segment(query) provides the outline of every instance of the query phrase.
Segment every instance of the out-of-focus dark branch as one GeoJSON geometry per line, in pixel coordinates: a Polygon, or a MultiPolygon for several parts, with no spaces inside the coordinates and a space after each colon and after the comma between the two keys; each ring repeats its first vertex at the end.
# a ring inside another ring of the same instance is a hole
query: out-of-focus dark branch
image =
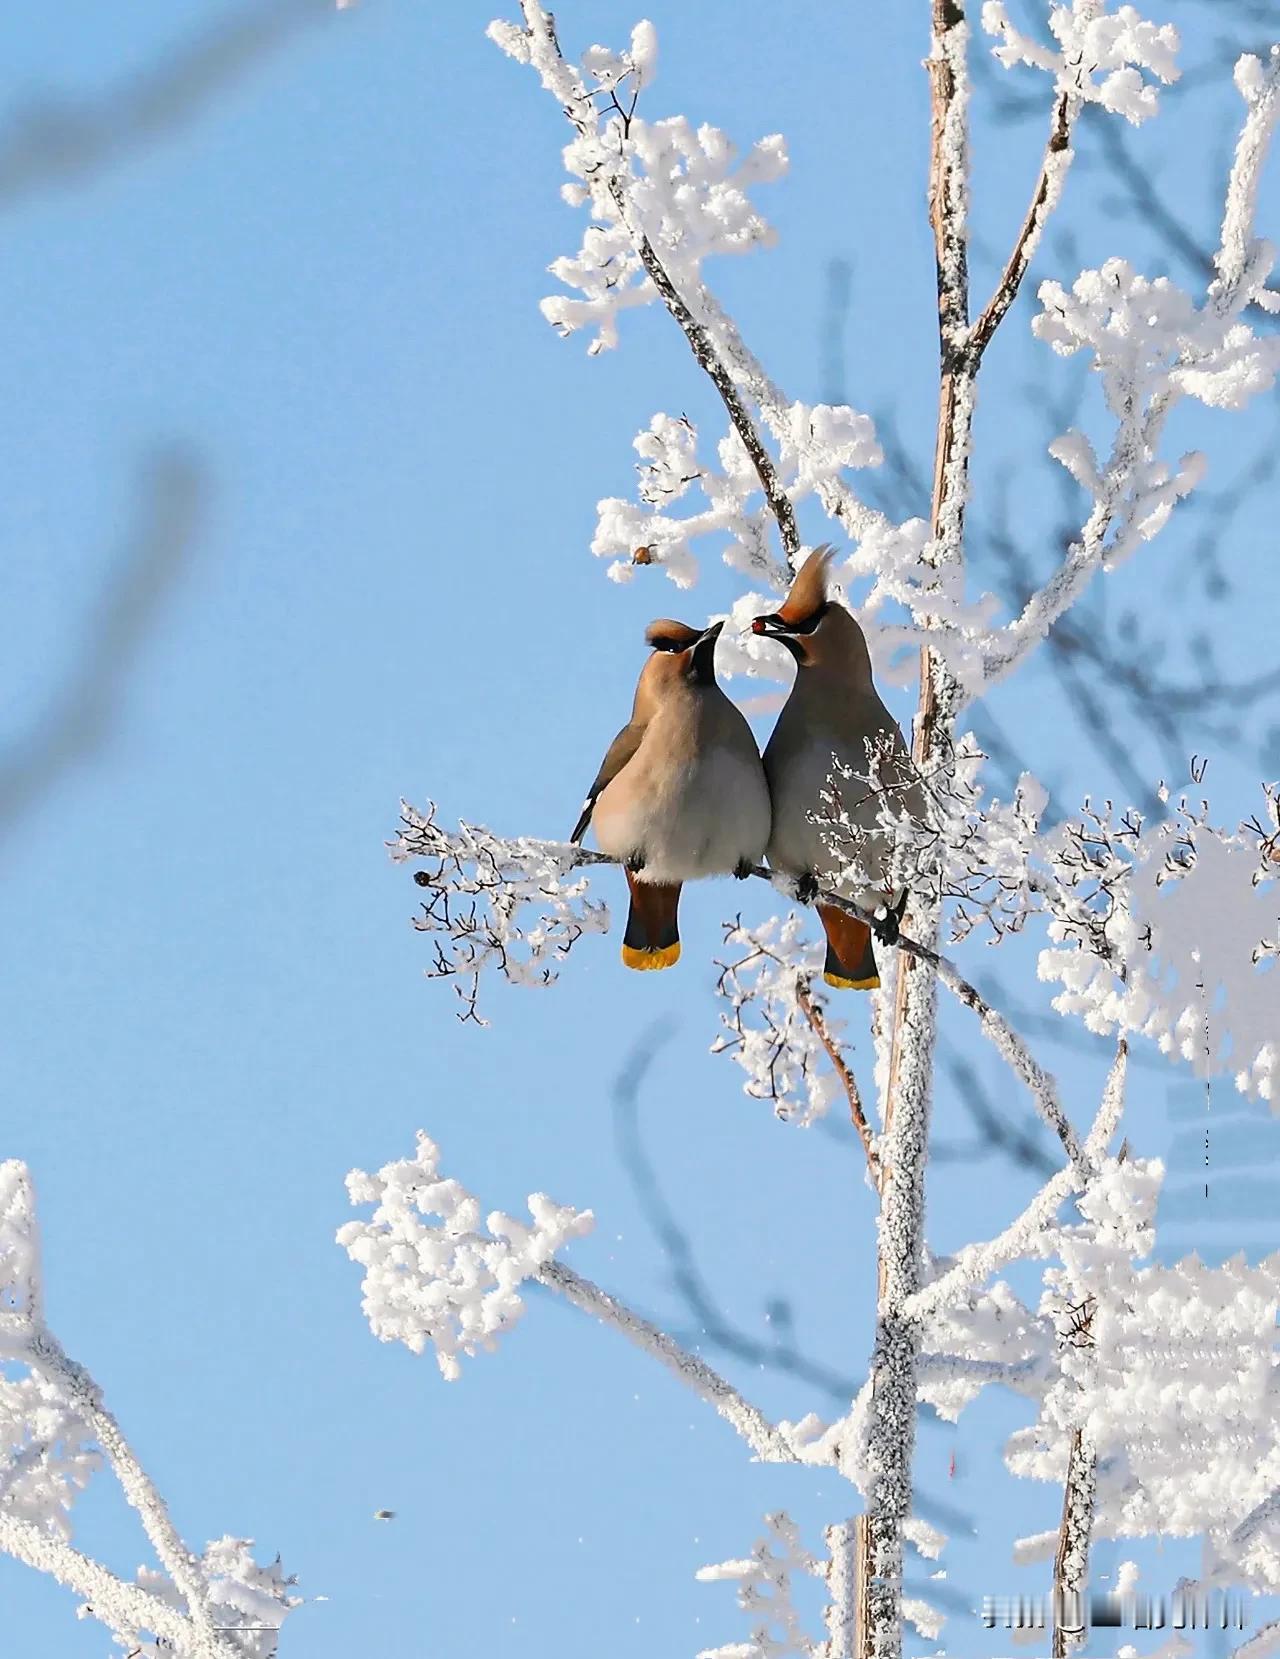
{"type": "Polygon", "coordinates": [[[1059,1163],[1045,1152],[1034,1137],[1036,1119],[1026,1119],[1021,1123],[1009,1121],[998,1112],[971,1063],[948,1042],[940,1045],[942,1062],[951,1080],[957,1097],[972,1119],[977,1133],[977,1145],[969,1147],[949,1147],[935,1141],[932,1151],[934,1157],[949,1161],[962,1158],[979,1160],[995,1152],[1002,1152],[1015,1164],[1046,1178],[1058,1173],[1059,1163]]]}
{"type": "Polygon", "coordinates": [[[97,753],[109,735],[141,647],[191,549],[201,518],[206,493],[203,475],[193,460],[178,450],[155,455],[140,479],[137,521],[100,600],[68,678],[41,716],[0,758],[0,836],[10,832],[68,770],[97,753]]]}
{"type": "Polygon", "coordinates": [[[1211,280],[1214,274],[1212,250],[1199,241],[1157,188],[1153,178],[1134,158],[1126,134],[1120,130],[1121,124],[1112,118],[1095,122],[1093,133],[1112,175],[1128,196],[1130,207],[1161,239],[1169,250],[1178,256],[1201,277],[1211,280]]]}
{"type": "Polygon", "coordinates": [[[10,116],[0,136],[0,208],[35,192],[80,182],[153,143],[202,113],[214,98],[275,49],[294,37],[302,26],[333,13],[332,0],[255,0],[164,55],[139,73],[95,97],[80,99],[55,93],[32,99],[10,116]]]}
{"type": "MultiPolygon", "coordinates": [[[[786,1340],[765,1343],[729,1325],[718,1307],[696,1262],[689,1236],[670,1208],[639,1131],[639,1097],[646,1075],[672,1033],[669,1024],[657,1023],[641,1037],[616,1080],[613,1089],[614,1123],[620,1160],[630,1180],[645,1217],[666,1255],[673,1286],[696,1322],[703,1339],[732,1356],[788,1374],[822,1390],[845,1409],[856,1393],[861,1380],[842,1374],[802,1355],[786,1340]]],[[[785,1317],[775,1322],[775,1330],[784,1330],[788,1322],[785,1317]]]]}
{"type": "Polygon", "coordinates": [[[1096,130],[1100,147],[1110,170],[1127,195],[1131,209],[1160,237],[1168,249],[1180,257],[1200,276],[1211,281],[1217,274],[1211,249],[1197,239],[1157,187],[1149,171],[1145,170],[1134,157],[1126,134],[1114,119],[1097,122],[1096,130]]]}
{"type": "MultiPolygon", "coordinates": [[[[772,1342],[761,1341],[730,1323],[718,1306],[698,1266],[690,1238],[672,1212],[642,1138],[639,1123],[640,1093],[650,1068],[672,1033],[670,1022],[658,1021],[642,1034],[615,1081],[613,1091],[614,1119],[620,1160],[646,1220],[666,1256],[673,1287],[697,1327],[691,1332],[672,1331],[685,1344],[700,1342],[761,1369],[771,1369],[820,1389],[844,1412],[862,1384],[860,1380],[840,1373],[801,1353],[790,1338],[791,1318],[789,1305],[776,1297],[769,1305],[770,1324],[779,1337],[772,1342]]],[[[915,1492],[915,1513],[953,1535],[973,1533],[973,1518],[969,1514],[923,1491],[915,1492]]],[[[934,1425],[941,1421],[929,1407],[920,1407],[921,1422],[934,1425]]]]}

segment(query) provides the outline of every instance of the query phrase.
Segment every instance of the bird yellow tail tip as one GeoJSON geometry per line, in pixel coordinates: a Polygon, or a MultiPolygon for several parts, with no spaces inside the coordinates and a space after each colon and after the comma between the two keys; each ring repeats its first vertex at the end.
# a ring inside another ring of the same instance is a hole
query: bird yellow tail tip
{"type": "Polygon", "coordinates": [[[638,948],[626,945],[622,945],[622,959],[625,966],[636,971],[654,971],[668,968],[676,964],[680,956],[680,944],[677,942],[669,946],[638,948]]]}
{"type": "Polygon", "coordinates": [[[825,983],[834,988],[867,991],[879,989],[881,983],[878,975],[859,979],[848,978],[829,972],[824,972],[823,977],[825,983]]]}

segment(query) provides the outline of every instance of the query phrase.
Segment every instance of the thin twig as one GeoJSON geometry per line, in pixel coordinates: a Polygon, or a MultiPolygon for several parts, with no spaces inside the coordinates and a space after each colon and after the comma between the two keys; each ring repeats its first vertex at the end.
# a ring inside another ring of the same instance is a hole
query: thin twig
{"type": "Polygon", "coordinates": [[[861,1140],[873,1183],[878,1191],[880,1180],[880,1164],[874,1135],[867,1119],[856,1081],[839,1045],[831,1035],[821,1009],[813,1000],[806,980],[799,978],[796,984],[796,1001],[824,1049],[845,1091],[849,1106],[851,1120],[861,1140]]]}
{"type": "Polygon", "coordinates": [[[1071,157],[1070,136],[1075,110],[1070,92],[1064,89],[1055,101],[1043,163],[1032,200],[1004,270],[990,299],[970,332],[966,348],[972,372],[976,370],[989,342],[1013,303],[1037,247],[1046,222],[1056,203],[1071,157]]]}
{"type": "Polygon", "coordinates": [[[706,327],[696,318],[675,287],[647,236],[632,226],[622,183],[616,178],[608,185],[623,223],[627,226],[640,260],[668,310],[686,336],[696,361],[713,383],[756,472],[767,501],[777,523],[789,566],[794,573],[801,544],[794,508],[778,477],[776,468],[706,327]]]}
{"type": "MultiPolygon", "coordinates": [[[[666,307],[686,337],[696,361],[712,381],[751,460],[777,524],[789,566],[794,572],[801,543],[793,506],[780,482],[773,462],[764,445],[733,378],[705,324],[698,319],[677,290],[648,236],[632,217],[624,180],[615,173],[606,184],[611,200],[645,270],[666,307]]],[[[564,70],[569,73],[552,15],[530,0],[521,0],[521,8],[529,34],[540,34],[564,70]]],[[[563,104],[565,116],[580,133],[589,127],[581,109],[591,109],[591,126],[595,121],[595,111],[583,86],[576,84],[577,102],[563,104]]],[[[625,144],[628,121],[624,117],[622,137],[625,144]]]]}

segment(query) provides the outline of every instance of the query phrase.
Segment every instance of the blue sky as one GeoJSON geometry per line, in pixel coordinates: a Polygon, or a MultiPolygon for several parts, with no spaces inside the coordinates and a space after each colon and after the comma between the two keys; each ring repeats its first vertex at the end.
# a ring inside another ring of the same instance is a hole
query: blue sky
{"type": "MultiPolygon", "coordinates": [[[[384,856],[401,795],[512,832],[563,834],[632,693],[644,621],[675,608],[711,614],[732,591],[722,572],[678,600],[664,583],[615,588],[587,553],[596,498],[630,491],[633,436],[659,408],[720,424],[681,339],[657,311],[625,317],[621,351],[592,361],[539,318],[550,260],[578,246],[579,219],[558,200],[564,122],[535,82],[483,39],[489,7],[369,0],[296,33],[174,130],[88,178],[7,201],[0,295],[8,397],[0,405],[3,743],[14,744],[66,680],[132,532],[145,462],[157,445],[182,445],[206,481],[200,529],[134,660],[100,753],[68,771],[7,834],[0,904],[7,950],[3,1154],[29,1160],[39,1192],[51,1320],[69,1351],[89,1365],[192,1544],[232,1531],[283,1557],[311,1601],[290,1620],[282,1654],[422,1656],[688,1653],[746,1635],[728,1588],[695,1584],[695,1568],[748,1550],[765,1512],[785,1505],[815,1539],[850,1503],[831,1474],[753,1467],[730,1432],[617,1337],[536,1294],[522,1327],[447,1386],[430,1361],[375,1344],[359,1316],[358,1273],[333,1244],[347,1170],[408,1155],[420,1126],[441,1143],[446,1171],[512,1214],[537,1189],[598,1215],[574,1265],[697,1339],[619,1156],[612,1086],[635,1045],[664,1034],[640,1103],[644,1143],[727,1319],[768,1343],[767,1303],[788,1298],[800,1347],[837,1373],[860,1376],[871,1339],[872,1209],[847,1139],[782,1126],[740,1093],[737,1068],[709,1056],[718,922],[739,907],[764,916],[766,896],[714,885],[688,895],[679,973],[624,975],[613,938],[584,945],[553,993],[492,993],[489,1031],[460,1027],[449,987],[426,983],[409,876],[384,856]]],[[[927,138],[924,5],[677,6],[653,0],[663,57],[647,111],[715,122],[741,143],[785,132],[792,177],[759,193],[779,247],[708,270],[751,343],[796,398],[830,396],[830,262],[853,267],[840,370],[855,406],[893,413],[906,454],[928,473],[935,381],[932,256],[922,204],[927,138]]],[[[56,2],[0,16],[6,109],[97,96],[228,14],[219,5],[56,2]]],[[[921,1429],[922,1489],[979,1522],[944,1565],[962,1598],[1026,1586],[1006,1557],[1010,1537],[1054,1524],[1058,1495],[1004,1478],[998,1448],[1017,1416],[994,1397],[952,1429],[921,1429]]],[[[1209,608],[1190,527],[1114,578],[1107,600],[1166,623],[1179,661],[1188,614],[1206,617],[1233,671],[1271,667],[1277,576],[1266,491],[1233,525],[1233,590],[1209,608]]],[[[1029,338],[1025,300],[993,350],[979,418],[981,491],[1008,487],[1011,534],[1047,563],[1056,499],[1033,416],[1069,373],[1029,338]]],[[[1134,147],[1205,236],[1237,105],[1222,66],[1134,147]]],[[[998,701],[1003,726],[1065,801],[1121,787],[1051,678],[1035,667],[998,701]]],[[[989,288],[1038,166],[1042,116],[1000,125],[976,111],[975,290],[989,288]]],[[[1114,251],[1186,277],[1117,200],[1086,146],[1060,236],[1036,269],[1062,278],[1114,251]]],[[[994,1159],[936,1165],[929,1236],[942,1249],[997,1228],[1031,1190],[1028,1173],[994,1159]]],[[[11,1650],[101,1655],[107,1641],[56,1587],[0,1561],[11,1650]]],[[[144,1541],[103,1479],[81,1505],[79,1540],[124,1572],[146,1558],[144,1541]]],[[[1232,750],[1195,726],[1188,732],[1213,754],[1223,817],[1250,810],[1267,717],[1232,750]]],[[[773,1414],[834,1413],[822,1390],[723,1355],[717,1362],[773,1414]]],[[[1270,415],[1188,420],[1223,485],[1270,415]]],[[[1199,1151],[1155,1070],[1136,1107],[1148,1150],[1199,1151]]],[[[566,44],[623,40],[638,12],[564,3],[566,44]]],[[[1155,1],[1206,64],[1220,32],[1203,5],[1155,1]]],[[[1095,1056],[1048,1048],[1080,1113],[1101,1075],[1095,1056]]],[[[1011,1117],[1023,1106],[959,1019],[953,1033],[1011,1117]]],[[[946,1635],[951,1653],[987,1653],[992,1638],[961,1612],[946,1635]]],[[[952,1091],[939,1085],[939,1134],[972,1136],[952,1091]]],[[[1147,776],[1166,764],[1152,738],[1125,740],[1147,776]]],[[[1273,174],[1261,222],[1278,224],[1273,174]]]]}

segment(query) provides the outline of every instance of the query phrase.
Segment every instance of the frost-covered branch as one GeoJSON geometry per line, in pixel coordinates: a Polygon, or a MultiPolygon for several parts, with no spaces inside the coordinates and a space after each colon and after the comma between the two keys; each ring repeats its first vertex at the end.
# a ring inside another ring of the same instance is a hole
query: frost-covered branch
{"type": "Polygon", "coordinates": [[[69,1359],[49,1330],[35,1327],[28,1338],[26,1352],[34,1369],[58,1388],[106,1456],[130,1505],[135,1509],[162,1566],[184,1600],[199,1652],[233,1655],[235,1649],[216,1632],[210,1605],[209,1587],[196,1558],[178,1535],[163,1499],[137,1459],[111,1413],[103,1403],[99,1387],[81,1366],[69,1359]]]}
{"type": "MultiPolygon", "coordinates": [[[[618,313],[657,298],[665,303],[724,402],[737,443],[779,527],[787,563],[793,566],[800,544],[793,506],[800,495],[812,491],[854,537],[873,536],[893,544],[898,528],[855,497],[840,470],[880,463],[872,422],[853,410],[804,405],[786,397],[749,349],[701,276],[707,254],[735,253],[770,240],[772,233],[747,201],[744,186],[778,176],[787,163],[781,138],[763,139],[734,175],[729,172],[734,152],[725,136],[709,126],[695,130],[681,118],[648,124],[635,113],[639,93],[653,80],[657,42],[651,24],[638,25],[627,51],[588,50],[580,71],[565,61],[549,13],[533,0],[522,0],[524,27],[495,23],[489,34],[512,58],[532,65],[579,135],[566,153],[566,165],[582,183],[566,187],[566,200],[591,207],[592,221],[578,256],[556,262],[554,273],[584,296],[578,300],[559,295],[544,302],[544,315],[565,332],[595,324],[592,352],[616,345],[618,313]],[[762,426],[779,449],[776,461],[763,442],[762,426]]],[[[618,537],[640,521],[622,502],[605,501],[594,551],[624,555],[611,573],[622,576],[631,564],[661,563],[682,586],[689,580],[681,533],[653,514],[649,531],[624,546],[618,537]]],[[[785,585],[785,574],[762,552],[752,528],[743,551],[746,562],[774,586],[785,585]]]]}
{"type": "MultiPolygon", "coordinates": [[[[640,259],[673,318],[686,335],[695,359],[717,389],[739,438],[752,463],[778,527],[789,566],[795,571],[801,544],[794,508],[781,484],[771,459],[723,361],[719,357],[708,329],[696,319],[676,289],[647,236],[638,233],[635,240],[640,259]]],[[[625,223],[628,208],[620,182],[614,179],[610,189],[625,223]]]]}
{"type": "Polygon", "coordinates": [[[823,1650],[806,1634],[792,1595],[792,1578],[798,1573],[825,1579],[825,1571],[801,1542],[799,1528],[783,1511],[764,1517],[769,1536],[755,1543],[750,1556],[699,1568],[696,1577],[701,1582],[730,1582],[736,1584],[738,1607],[754,1620],[750,1641],[701,1650],[696,1659],[818,1659],[823,1650]]]}
{"type": "MultiPolygon", "coordinates": [[[[858,1589],[857,1633],[871,1659],[896,1659],[902,1650],[902,1576],[904,1528],[911,1513],[920,1329],[903,1308],[919,1286],[924,1237],[924,1174],[928,1146],[936,1036],[936,979],[931,963],[900,952],[880,1113],[884,1125],[877,1256],[879,1297],[868,1417],[864,1562],[858,1589]]],[[[963,537],[973,385],[959,358],[969,319],[966,238],[968,174],[968,24],[963,0],[933,0],[929,70],[933,92],[929,200],[938,280],[939,392],[930,541],[921,560],[937,577],[937,589],[957,588],[963,576],[963,537]]],[[[925,645],[920,655],[920,687],[912,754],[919,771],[929,774],[952,748],[957,685],[947,665],[925,645]]],[[[927,900],[910,904],[910,921],[931,953],[939,937],[940,906],[927,900]]]]}
{"type": "MultiPolygon", "coordinates": [[[[794,509],[710,330],[691,310],[636,212],[627,146],[632,139],[635,103],[657,51],[651,27],[643,24],[634,32],[630,53],[593,61],[595,86],[588,89],[580,75],[564,60],[552,15],[534,0],[520,0],[526,29],[518,33],[501,24],[492,31],[498,43],[514,56],[530,63],[561,103],[585,153],[582,170],[594,199],[604,190],[642,268],[686,338],[697,363],[709,377],[752,464],[778,527],[788,562],[794,567],[801,544],[794,509]],[[606,91],[616,117],[602,126],[596,95],[606,91]],[[626,94],[629,106],[624,109],[617,92],[626,94]]],[[[617,276],[606,279],[610,288],[616,286],[617,276]]]]}
{"type": "Polygon", "coordinates": [[[1080,1157],[1050,1179],[1009,1226],[989,1241],[969,1245],[959,1252],[950,1265],[905,1304],[910,1316],[926,1321],[958,1299],[971,1287],[981,1284],[1010,1263],[1043,1249],[1043,1239],[1066,1199],[1082,1189],[1095,1174],[1120,1121],[1124,1106],[1128,1061],[1128,1044],[1122,1040],[1106,1083],[1098,1110],[1080,1157]]]}
{"type": "Polygon", "coordinates": [[[297,1602],[277,1564],[263,1569],[252,1558],[249,1541],[227,1537],[212,1544],[197,1558],[177,1534],[165,1504],[103,1401],[102,1391],[84,1367],[68,1357],[44,1321],[40,1284],[39,1245],[31,1183],[25,1165],[11,1161],[0,1164],[0,1368],[0,1430],[0,1477],[5,1513],[0,1516],[0,1548],[88,1598],[84,1613],[99,1620],[134,1652],[152,1651],[147,1632],[180,1659],[273,1659],[279,1627],[297,1602]],[[136,1583],[125,1582],[69,1545],[72,1499],[104,1458],[116,1475],[126,1498],[137,1513],[164,1572],[142,1567],[136,1583]],[[11,1368],[28,1372],[13,1378],[11,1368]]]}
{"type": "MultiPolygon", "coordinates": [[[[613,859],[570,844],[527,838],[503,839],[478,826],[462,824],[455,833],[438,824],[434,802],[425,815],[402,803],[402,831],[390,845],[395,861],[424,860],[428,867],[415,873],[415,882],[431,893],[414,925],[435,936],[435,965],[427,971],[431,977],[465,976],[464,1017],[482,1024],[477,1009],[479,975],[492,967],[511,983],[542,986],[554,981],[559,964],[585,932],[602,932],[608,925],[607,907],[587,897],[587,880],[571,876],[580,866],[616,863],[613,859]],[[530,921],[522,914],[526,905],[536,912],[530,921]]],[[[931,969],[954,995],[977,1014],[983,1032],[1031,1094],[1039,1112],[1075,1162],[1081,1153],[1058,1099],[1056,1085],[1012,1027],[947,957],[903,932],[894,943],[899,953],[931,969]]],[[[751,1032],[735,1016],[725,1021],[733,1037],[719,1040],[719,1049],[741,1045],[753,1058],[758,1040],[771,1055],[766,1068],[774,1078],[766,1096],[782,1101],[792,1084],[780,1079],[780,1066],[805,1078],[813,1110],[830,1102],[829,1086],[818,1081],[802,1049],[794,1049],[797,1025],[808,1027],[814,1051],[830,1052],[795,997],[794,969],[778,949],[743,931],[740,941],[749,947],[745,959],[724,969],[726,977],[756,958],[793,977],[790,992],[793,1011],[784,1024],[767,1014],[765,1033],[751,1032]]],[[[839,894],[823,889],[821,901],[872,925],[876,913],[839,894]]],[[[790,895],[795,883],[759,865],[749,873],[790,895]]],[[[787,951],[795,942],[795,921],[785,927],[781,943],[787,951]]],[[[730,927],[726,938],[738,940],[738,929],[730,927]]]]}
{"type": "Polygon", "coordinates": [[[823,1537],[828,1551],[825,1574],[828,1596],[826,1615],[827,1640],[820,1659],[859,1659],[857,1647],[857,1591],[861,1528],[858,1518],[828,1526],[823,1537]]]}
{"type": "MultiPolygon", "coordinates": [[[[1068,431],[1051,446],[1051,453],[1094,498],[1081,533],[1061,567],[1026,603],[1019,617],[992,637],[985,648],[987,684],[1013,670],[1079,597],[1097,569],[1113,569],[1164,525],[1176,501],[1199,483],[1204,458],[1186,454],[1175,470],[1158,458],[1159,443],[1169,413],[1187,396],[1212,407],[1238,409],[1273,383],[1280,360],[1280,339],[1257,336],[1241,315],[1252,302],[1270,306],[1266,282],[1275,261],[1274,249],[1254,235],[1259,178],[1280,110],[1280,50],[1273,48],[1267,64],[1248,54],[1236,66],[1236,85],[1247,105],[1227,186],[1221,245],[1213,260],[1216,274],[1199,305],[1164,277],[1149,282],[1119,258],[1080,275],[1069,293],[1056,282],[1042,284],[1035,332],[1062,356],[1087,348],[1093,355],[1117,429],[1109,458],[1101,463],[1083,432],[1068,431]]],[[[1176,44],[1176,34],[1155,46],[1157,61],[1176,44]]],[[[1133,90],[1133,78],[1122,84],[1126,98],[1133,90]]]]}
{"type": "Polygon", "coordinates": [[[581,1310],[614,1327],[633,1344],[659,1360],[733,1427],[762,1462],[801,1462],[790,1439],[700,1357],[682,1348],[673,1338],[610,1294],[559,1262],[549,1262],[536,1277],[581,1310]]]}
{"type": "Polygon", "coordinates": [[[1072,1433],[1064,1487],[1063,1508],[1054,1563],[1054,1624],[1052,1653],[1055,1659],[1064,1659],[1083,1643],[1085,1632],[1083,1610],[1096,1491],[1096,1456],[1091,1443],[1080,1428],[1072,1433]]]}
{"type": "Polygon", "coordinates": [[[83,1598],[87,1611],[121,1636],[149,1632],[163,1639],[176,1654],[193,1653],[190,1621],[157,1596],[112,1574],[109,1570],[35,1524],[7,1514],[0,1514],[0,1551],[46,1575],[83,1598]]]}
{"type": "Polygon", "coordinates": [[[414,1157],[387,1164],[373,1176],[357,1169],[347,1177],[352,1204],[375,1206],[370,1218],[346,1222],[337,1232],[337,1241],[364,1270],[362,1308],[373,1332],[382,1341],[399,1341],[417,1354],[432,1346],[443,1377],[452,1381],[461,1377],[461,1358],[489,1349],[525,1315],[519,1287],[532,1280],[556,1291],[576,1307],[615,1327],[629,1340],[664,1363],[735,1428],[763,1461],[800,1461],[789,1439],[706,1363],[619,1300],[553,1258],[559,1249],[592,1229],[594,1218],[536,1193],[529,1198],[532,1226],[495,1211],[482,1219],[480,1201],[456,1180],[440,1175],[438,1147],[420,1132],[414,1157]]]}

